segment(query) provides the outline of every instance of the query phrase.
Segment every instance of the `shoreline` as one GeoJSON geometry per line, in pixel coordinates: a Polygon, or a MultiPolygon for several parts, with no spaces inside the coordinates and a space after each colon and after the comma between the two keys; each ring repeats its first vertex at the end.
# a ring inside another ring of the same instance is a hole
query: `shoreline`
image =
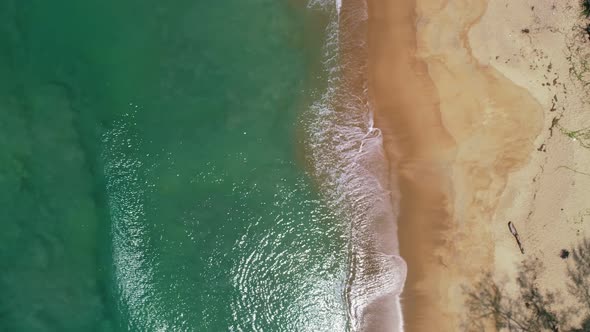
{"type": "Polygon", "coordinates": [[[590,207],[584,202],[590,198],[576,183],[589,183],[590,154],[583,154],[583,145],[567,139],[564,128],[578,129],[590,126],[590,116],[582,114],[589,94],[571,75],[571,68],[582,68],[568,52],[583,52],[571,42],[587,43],[584,38],[572,39],[571,31],[581,19],[573,6],[542,4],[531,1],[515,4],[505,0],[480,0],[468,3],[455,0],[406,0],[394,4],[369,0],[369,93],[375,116],[375,124],[382,131],[393,182],[398,181],[401,189],[401,213],[398,222],[401,256],[408,262],[408,276],[402,297],[403,314],[408,331],[454,331],[473,327],[466,321],[465,290],[486,271],[499,278],[510,278],[507,288],[514,288],[518,266],[524,259],[540,259],[551,266],[540,276],[541,289],[551,289],[564,275],[567,265],[557,256],[560,248],[570,248],[579,236],[589,233],[590,207]],[[511,220],[519,230],[527,253],[521,254],[506,226],[511,220]],[[574,172],[557,172],[560,167],[574,172]]]}
{"type": "Polygon", "coordinates": [[[330,19],[325,32],[324,65],[328,86],[312,104],[306,125],[308,133],[308,158],[313,178],[317,179],[322,196],[332,203],[330,207],[348,225],[349,257],[342,296],[347,308],[347,326],[352,331],[401,331],[403,323],[399,298],[406,275],[406,265],[399,255],[399,246],[397,242],[397,206],[395,189],[390,191],[388,164],[385,160],[380,130],[374,126],[367,88],[367,8],[364,0],[343,1],[340,11],[333,7],[334,2],[317,3],[319,9],[328,11],[330,19]]]}
{"type": "Polygon", "coordinates": [[[405,324],[411,331],[422,324],[423,317],[433,321],[441,321],[440,314],[433,304],[433,294],[422,283],[431,269],[431,262],[425,258],[431,256],[442,239],[442,233],[448,226],[449,213],[447,209],[448,185],[445,173],[454,143],[444,127],[438,109],[439,100],[433,83],[429,77],[426,63],[415,56],[418,48],[415,21],[415,1],[406,0],[394,4],[373,0],[369,0],[369,88],[373,105],[376,126],[382,130],[385,150],[389,160],[392,180],[399,183],[401,192],[400,215],[398,221],[401,255],[408,265],[408,275],[402,298],[402,304],[405,324]]]}
{"type": "Polygon", "coordinates": [[[364,132],[357,143],[361,144],[359,150],[354,152],[354,162],[369,176],[363,186],[378,186],[365,194],[376,197],[362,197],[362,202],[368,198],[369,207],[359,200],[350,205],[355,209],[362,209],[360,220],[353,220],[351,240],[352,244],[352,256],[347,294],[351,327],[355,331],[395,332],[403,330],[403,317],[399,298],[406,275],[406,263],[399,257],[398,230],[395,222],[397,201],[395,191],[387,190],[391,185],[387,170],[388,164],[382,153],[382,139],[379,132],[373,127],[374,115],[371,110],[369,88],[369,51],[366,40],[368,25],[368,8],[365,0],[343,1],[339,14],[339,65],[341,77],[337,89],[341,90],[335,102],[335,111],[355,115],[354,125],[364,132]],[[360,150],[363,150],[363,161],[356,159],[360,150]]]}
{"type": "MultiPolygon", "coordinates": [[[[346,293],[353,330],[363,331],[404,331],[446,331],[469,330],[473,328],[467,318],[469,311],[465,304],[466,290],[487,272],[498,278],[511,280],[506,287],[515,290],[519,263],[526,259],[540,259],[551,266],[540,278],[540,288],[549,289],[563,277],[567,266],[556,253],[559,248],[570,248],[581,234],[590,233],[590,226],[583,223],[585,217],[590,218],[590,207],[583,203],[590,197],[574,186],[576,182],[590,183],[589,170],[582,169],[584,164],[590,164],[590,156],[581,156],[579,146],[572,146],[563,128],[577,129],[585,124],[590,128],[590,116],[582,114],[584,90],[568,77],[572,60],[560,53],[571,48],[572,40],[567,32],[575,23],[572,6],[539,5],[530,0],[525,3],[513,4],[506,0],[481,0],[467,3],[456,0],[406,0],[392,4],[375,0],[343,1],[338,23],[339,77],[331,108],[336,117],[344,116],[355,129],[345,135],[361,146],[363,161],[354,160],[352,165],[372,174],[370,195],[377,198],[365,214],[366,202],[348,201],[361,219],[353,219],[351,263],[346,293]],[[398,296],[382,285],[386,264],[376,253],[403,257],[408,269],[400,304],[398,296]],[[394,213],[378,212],[382,193],[379,184],[388,186],[394,213]],[[507,227],[508,220],[518,229],[526,252],[521,253],[507,227]],[[382,158],[374,157],[381,141],[389,179],[380,179],[382,158]],[[360,124],[368,120],[361,114],[371,111],[376,129],[360,124]],[[557,221],[565,215],[568,221],[557,221]]],[[[357,170],[343,175],[358,179],[357,170]]],[[[494,331],[493,325],[485,325],[487,330],[494,331]]]]}

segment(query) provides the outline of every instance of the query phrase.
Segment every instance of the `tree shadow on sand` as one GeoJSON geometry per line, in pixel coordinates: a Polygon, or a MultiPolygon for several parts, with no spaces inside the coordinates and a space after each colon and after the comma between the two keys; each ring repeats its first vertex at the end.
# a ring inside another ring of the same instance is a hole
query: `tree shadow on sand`
{"type": "Polygon", "coordinates": [[[467,315],[463,325],[464,331],[485,331],[494,328],[498,331],[515,331],[538,332],[545,331],[560,332],[590,332],[590,239],[583,239],[572,251],[567,274],[567,292],[577,301],[568,307],[564,306],[562,295],[557,291],[542,289],[538,288],[538,280],[543,268],[542,264],[537,260],[527,260],[520,265],[516,282],[517,290],[509,294],[506,290],[507,280],[498,281],[488,272],[483,274],[481,278],[473,286],[464,288],[466,299],[467,315]],[[582,323],[574,325],[584,317],[582,323]]]}

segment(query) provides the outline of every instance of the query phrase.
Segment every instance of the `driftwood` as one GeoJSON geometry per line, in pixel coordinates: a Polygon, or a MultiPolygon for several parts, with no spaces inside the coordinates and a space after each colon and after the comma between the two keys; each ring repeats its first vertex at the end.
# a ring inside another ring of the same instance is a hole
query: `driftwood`
{"type": "Polygon", "coordinates": [[[508,221],[508,226],[511,233],[515,238],[518,246],[522,254],[524,254],[524,250],[521,243],[518,233],[513,223],[510,221],[509,223],[508,221]]]}

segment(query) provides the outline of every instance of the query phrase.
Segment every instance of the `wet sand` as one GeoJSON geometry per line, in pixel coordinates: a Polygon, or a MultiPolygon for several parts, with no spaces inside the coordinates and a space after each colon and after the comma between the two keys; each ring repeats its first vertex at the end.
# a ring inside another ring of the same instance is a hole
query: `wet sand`
{"type": "Polygon", "coordinates": [[[468,34],[487,9],[485,1],[399,1],[395,3],[371,0],[369,4],[369,89],[377,126],[383,130],[385,146],[391,165],[391,176],[398,179],[401,187],[401,213],[399,221],[399,234],[402,257],[407,261],[409,270],[402,302],[406,331],[460,331],[463,314],[462,287],[486,268],[493,269],[495,248],[491,229],[498,226],[491,223],[509,174],[517,170],[528,162],[533,151],[533,142],[540,132],[543,118],[540,106],[527,90],[518,86],[492,67],[483,65],[474,57],[468,34]]]}
{"type": "MultiPolygon", "coordinates": [[[[540,276],[540,289],[559,288],[567,266],[558,255],[560,248],[569,248],[590,231],[588,197],[590,155],[587,150],[590,143],[566,136],[567,130],[590,128],[590,114],[584,112],[590,99],[590,73],[584,71],[583,60],[590,56],[590,46],[582,29],[587,23],[579,14],[579,8],[573,5],[541,3],[531,0],[515,3],[505,0],[404,0],[395,2],[368,0],[368,13],[351,11],[341,17],[341,25],[355,43],[343,42],[344,60],[349,65],[347,74],[354,89],[368,91],[367,99],[375,116],[375,124],[381,131],[390,168],[390,182],[399,184],[401,197],[398,235],[401,255],[408,263],[408,276],[401,300],[405,331],[453,331],[472,330],[464,303],[464,290],[486,271],[509,281],[506,287],[513,287],[518,264],[526,259],[539,259],[549,267],[540,276]],[[521,253],[507,227],[508,220],[517,227],[526,253],[521,253]],[[368,16],[368,26],[349,24],[360,14],[368,16]],[[358,46],[364,35],[369,47],[358,46]]],[[[366,325],[368,331],[385,331],[382,317],[390,309],[376,301],[369,310],[374,323],[366,325]]],[[[364,0],[351,0],[343,2],[343,9],[363,6],[364,0]]]]}
{"type": "MultiPolygon", "coordinates": [[[[354,243],[352,265],[353,276],[349,276],[347,295],[350,308],[350,323],[354,331],[396,332],[402,330],[403,322],[399,300],[399,295],[405,274],[406,264],[399,258],[399,246],[397,242],[397,227],[390,206],[397,206],[395,202],[387,202],[381,207],[377,206],[365,207],[370,211],[367,217],[368,224],[358,224],[354,226],[351,235],[354,243]]],[[[339,18],[339,58],[341,73],[341,80],[338,88],[340,92],[334,106],[337,112],[351,112],[366,122],[371,98],[368,93],[369,61],[369,50],[367,46],[368,14],[367,3],[363,0],[343,1],[339,18]]],[[[388,188],[388,175],[383,170],[383,165],[379,165],[370,171],[377,177],[383,177],[379,183],[388,188]]],[[[383,162],[383,156],[374,159],[378,164],[383,162]]],[[[384,197],[390,197],[389,190],[384,190],[384,197]]],[[[380,205],[378,199],[374,204],[380,205]]]]}
{"type": "Polygon", "coordinates": [[[383,132],[384,142],[391,165],[391,176],[398,179],[401,192],[401,213],[398,220],[401,256],[407,261],[409,267],[408,276],[402,302],[405,324],[409,328],[420,325],[424,318],[435,319],[439,314],[433,303],[432,294],[420,284],[431,273],[429,258],[441,243],[442,233],[449,225],[448,203],[448,177],[446,172],[454,141],[443,126],[439,110],[439,100],[435,86],[428,74],[427,64],[416,56],[417,45],[415,23],[415,2],[407,0],[394,2],[371,0],[369,4],[369,89],[372,98],[376,124],[383,132]]]}

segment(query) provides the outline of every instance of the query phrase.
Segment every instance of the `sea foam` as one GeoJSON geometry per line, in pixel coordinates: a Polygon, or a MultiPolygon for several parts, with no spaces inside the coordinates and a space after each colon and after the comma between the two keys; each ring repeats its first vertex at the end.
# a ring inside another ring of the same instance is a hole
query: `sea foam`
{"type": "Polygon", "coordinates": [[[362,331],[379,326],[379,331],[403,331],[403,322],[399,297],[402,291],[407,272],[405,261],[400,257],[397,236],[397,222],[399,206],[399,194],[395,180],[391,178],[388,163],[384,152],[381,131],[375,127],[368,91],[366,72],[366,34],[359,33],[366,29],[368,14],[366,4],[355,8],[348,8],[346,13],[341,13],[341,2],[311,0],[309,8],[318,8],[329,13],[331,20],[327,28],[324,50],[324,69],[328,78],[327,89],[316,94],[316,99],[305,116],[304,125],[306,129],[307,146],[314,176],[319,182],[322,195],[330,207],[349,226],[349,269],[344,294],[348,309],[349,328],[353,331],[362,331]],[[343,32],[339,20],[346,14],[347,31],[343,32]]]}

